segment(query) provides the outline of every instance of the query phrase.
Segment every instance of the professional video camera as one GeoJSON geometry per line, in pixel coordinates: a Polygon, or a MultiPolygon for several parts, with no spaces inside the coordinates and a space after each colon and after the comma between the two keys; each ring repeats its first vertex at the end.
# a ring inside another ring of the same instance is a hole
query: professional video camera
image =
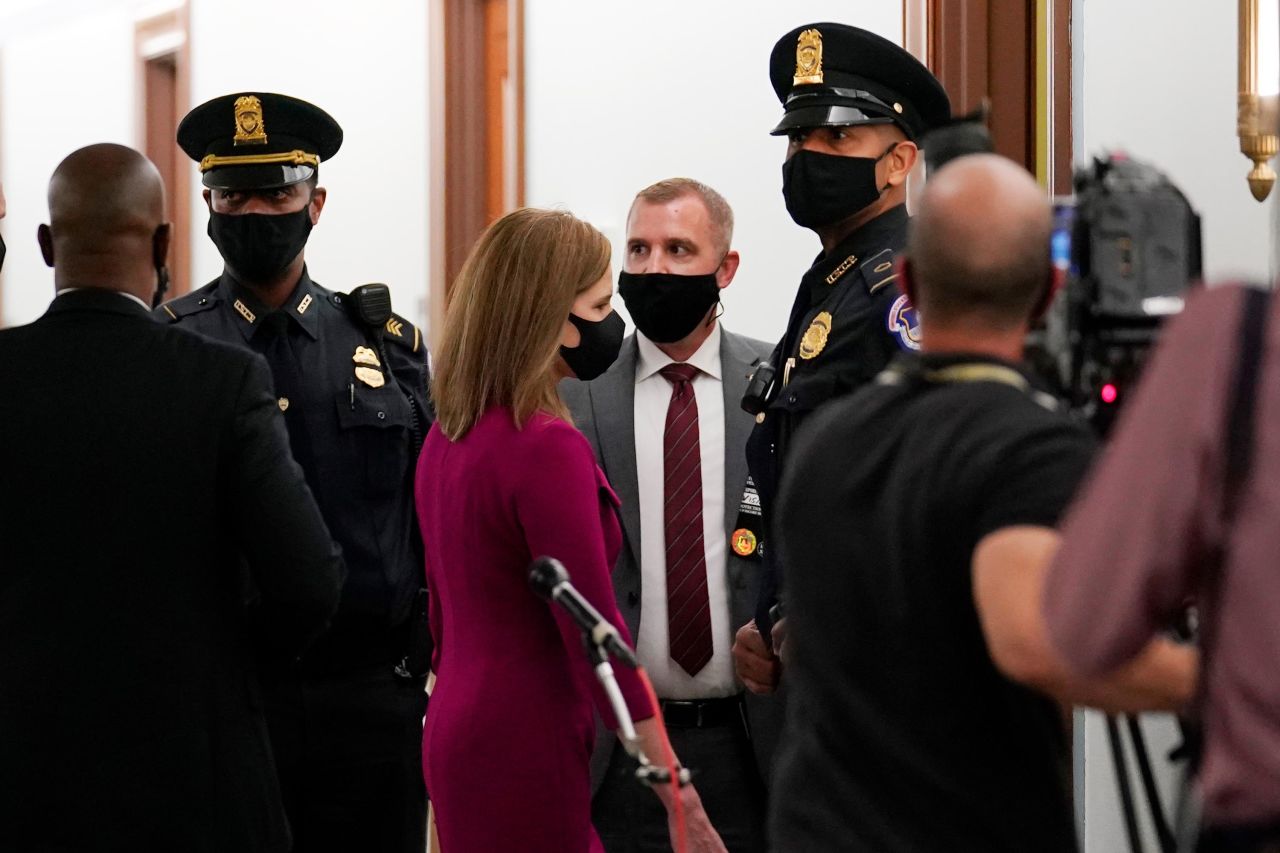
{"type": "MultiPolygon", "coordinates": [[[[1154,167],[1118,154],[1101,156],[1075,174],[1075,198],[1055,202],[1051,252],[1056,274],[1063,285],[1042,324],[1028,339],[1028,357],[1077,414],[1088,421],[1100,436],[1106,435],[1121,405],[1137,381],[1165,319],[1182,310],[1184,293],[1201,283],[1201,222],[1184,194],[1154,167]]],[[[1176,828],[1187,812],[1179,802],[1172,823],[1161,801],[1144,735],[1137,718],[1106,716],[1107,731],[1130,851],[1143,851],[1135,798],[1122,737],[1121,722],[1127,731],[1160,851],[1176,849],[1176,828]]]]}
{"type": "Polygon", "coordinates": [[[1118,153],[1098,158],[1075,174],[1075,198],[1056,202],[1052,251],[1055,269],[1066,281],[1044,320],[1028,341],[1028,357],[1076,411],[1105,436],[1119,407],[1135,383],[1164,319],[1182,310],[1184,292],[1198,284],[1201,273],[1201,220],[1183,193],[1155,168],[1118,153]]]}

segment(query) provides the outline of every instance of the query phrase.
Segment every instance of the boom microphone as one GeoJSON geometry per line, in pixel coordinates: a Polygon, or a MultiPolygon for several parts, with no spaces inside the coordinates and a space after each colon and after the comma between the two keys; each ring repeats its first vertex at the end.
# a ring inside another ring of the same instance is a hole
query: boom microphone
{"type": "Polygon", "coordinates": [[[633,668],[638,668],[638,662],[633,652],[622,640],[616,629],[574,588],[564,567],[557,559],[541,556],[530,565],[529,576],[530,585],[539,596],[558,603],[584,632],[593,644],[603,647],[617,659],[633,668]]]}

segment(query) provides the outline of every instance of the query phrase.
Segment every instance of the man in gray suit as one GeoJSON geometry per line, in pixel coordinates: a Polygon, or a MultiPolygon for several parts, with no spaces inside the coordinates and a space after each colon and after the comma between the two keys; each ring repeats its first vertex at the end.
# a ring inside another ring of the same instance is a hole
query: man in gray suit
{"type": "MultiPolygon", "coordinates": [[[[730,851],[763,851],[764,782],[780,719],[779,700],[745,695],[730,654],[735,627],[751,619],[758,585],[758,565],[733,555],[730,543],[747,474],[743,449],[754,420],[739,407],[750,370],[772,350],[765,342],[732,334],[718,324],[720,294],[735,276],[740,256],[731,249],[732,211],[718,192],[698,182],[680,177],[656,183],[637,194],[628,217],[624,268],[618,288],[639,331],[625,340],[618,360],[606,374],[588,384],[567,379],[560,390],[622,502],[621,515],[625,544],[613,576],[618,605],[637,644],[639,658],[653,680],[676,754],[694,773],[705,810],[730,851]]],[[[670,850],[666,814],[657,799],[634,780],[635,763],[603,732],[593,757],[593,820],[609,853],[670,850]]]]}

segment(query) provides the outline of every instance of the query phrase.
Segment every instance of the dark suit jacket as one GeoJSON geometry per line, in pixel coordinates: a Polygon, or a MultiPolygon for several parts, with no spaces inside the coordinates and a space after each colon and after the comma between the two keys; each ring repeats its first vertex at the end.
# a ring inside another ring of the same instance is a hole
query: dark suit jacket
{"type": "Polygon", "coordinates": [[[246,597],[252,591],[273,645],[295,653],[325,626],[336,606],[344,569],[292,454],[264,361],[256,355],[154,322],[141,306],[116,293],[84,289],[59,296],[45,315],[29,326],[0,331],[0,850],[71,850],[276,851],[290,847],[254,673],[255,644],[246,597]]]}
{"type": "MultiPolygon", "coordinates": [[[[633,334],[625,340],[618,359],[606,374],[588,383],[568,379],[561,383],[561,392],[579,428],[588,438],[605,473],[620,498],[624,545],[614,570],[613,581],[618,605],[632,636],[637,636],[640,620],[641,583],[640,560],[640,517],[634,436],[634,393],[638,346],[633,334]]],[[[724,533],[727,540],[734,529],[747,476],[744,446],[754,422],[740,405],[752,367],[771,354],[772,344],[733,334],[721,327],[721,365],[725,421],[725,506],[724,533]]],[[[747,706],[758,767],[767,784],[773,749],[782,723],[782,703],[771,697],[762,698],[747,694],[747,706]]],[[[727,556],[731,617],[734,630],[752,619],[759,586],[759,563],[740,559],[730,548],[727,556]]],[[[592,761],[593,790],[601,783],[613,743],[613,734],[599,731],[592,761]]]]}

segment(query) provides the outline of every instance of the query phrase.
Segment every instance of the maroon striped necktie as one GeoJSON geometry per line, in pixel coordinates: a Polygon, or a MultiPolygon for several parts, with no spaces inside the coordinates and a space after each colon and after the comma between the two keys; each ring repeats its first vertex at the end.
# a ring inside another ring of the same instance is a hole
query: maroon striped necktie
{"type": "Polygon", "coordinates": [[[699,372],[698,368],[685,363],[672,363],[659,371],[673,385],[664,430],[664,516],[669,645],[670,656],[690,675],[695,675],[711,660],[713,648],[704,543],[701,462],[697,406],[692,381],[699,372]]]}

